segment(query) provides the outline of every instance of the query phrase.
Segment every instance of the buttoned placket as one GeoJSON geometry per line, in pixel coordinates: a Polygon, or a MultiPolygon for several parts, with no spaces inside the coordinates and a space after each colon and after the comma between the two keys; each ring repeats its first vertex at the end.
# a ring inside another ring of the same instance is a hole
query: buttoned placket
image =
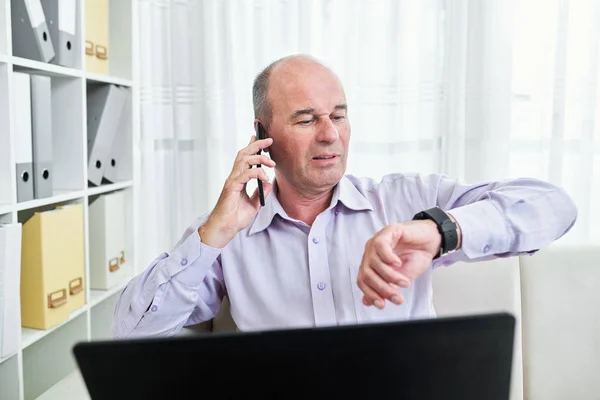
{"type": "Polygon", "coordinates": [[[326,231],[326,227],[331,217],[332,210],[328,211],[318,216],[314,222],[309,232],[308,241],[308,258],[312,300],[314,315],[316,326],[328,326],[337,324],[337,320],[335,310],[328,259],[326,231]]]}

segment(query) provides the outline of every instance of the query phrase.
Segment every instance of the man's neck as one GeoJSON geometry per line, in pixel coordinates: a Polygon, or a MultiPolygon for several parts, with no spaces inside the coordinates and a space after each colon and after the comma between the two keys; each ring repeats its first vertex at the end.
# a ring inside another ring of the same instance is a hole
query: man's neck
{"type": "Polygon", "coordinates": [[[333,193],[333,188],[318,194],[312,194],[302,193],[291,185],[284,179],[276,180],[277,184],[277,198],[282,207],[290,218],[302,221],[311,226],[318,215],[329,207],[333,193]]]}

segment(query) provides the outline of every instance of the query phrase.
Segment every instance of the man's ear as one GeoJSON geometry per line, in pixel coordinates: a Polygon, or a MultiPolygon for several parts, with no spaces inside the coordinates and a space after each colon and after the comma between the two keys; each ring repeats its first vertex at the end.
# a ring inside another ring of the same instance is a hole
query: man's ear
{"type": "MultiPolygon", "coordinates": [[[[259,121],[257,121],[257,124],[261,130],[261,137],[264,139],[269,138],[270,136],[268,131],[263,123],[259,121]]],[[[268,148],[263,149],[264,152],[270,153],[270,147],[266,147],[268,148]]]]}

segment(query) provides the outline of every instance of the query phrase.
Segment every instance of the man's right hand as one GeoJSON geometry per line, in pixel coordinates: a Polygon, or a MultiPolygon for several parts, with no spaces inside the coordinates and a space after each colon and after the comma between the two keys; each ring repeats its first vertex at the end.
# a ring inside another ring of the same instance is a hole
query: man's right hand
{"type": "Polygon", "coordinates": [[[270,167],[275,167],[275,162],[264,155],[257,155],[258,151],[268,147],[273,143],[271,138],[257,140],[253,134],[250,144],[238,152],[231,172],[225,183],[218,201],[207,222],[198,229],[202,242],[211,247],[222,248],[253,220],[261,206],[257,188],[251,197],[246,193],[246,185],[252,179],[259,179],[263,181],[263,189],[265,198],[271,192],[272,186],[264,169],[252,167],[260,164],[270,167]]]}

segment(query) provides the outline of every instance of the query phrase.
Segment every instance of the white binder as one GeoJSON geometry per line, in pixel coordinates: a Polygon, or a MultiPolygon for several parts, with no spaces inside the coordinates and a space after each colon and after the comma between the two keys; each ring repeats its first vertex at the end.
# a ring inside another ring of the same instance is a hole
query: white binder
{"type": "Polygon", "coordinates": [[[132,160],[131,156],[132,142],[132,132],[131,127],[132,111],[131,96],[130,91],[126,88],[118,88],[125,93],[125,99],[118,125],[110,150],[108,160],[103,174],[105,179],[112,183],[132,179],[132,160]]]}
{"type": "Polygon", "coordinates": [[[17,201],[21,202],[34,199],[33,178],[33,173],[32,132],[31,107],[31,87],[29,74],[16,72],[13,75],[14,83],[15,125],[15,151],[17,190],[17,201]]]}
{"type": "Polygon", "coordinates": [[[87,91],[87,133],[88,155],[88,181],[97,186],[101,184],[106,165],[109,161],[109,155],[116,130],[118,126],[121,113],[125,100],[126,93],[114,85],[89,85],[87,91]]]}
{"type": "Polygon", "coordinates": [[[113,193],[102,195],[91,201],[89,208],[89,232],[90,254],[90,289],[109,289],[130,276],[132,266],[125,248],[125,211],[124,194],[121,190],[113,193]]]}
{"type": "Polygon", "coordinates": [[[31,75],[31,104],[33,148],[33,176],[34,198],[38,199],[53,196],[53,173],[52,118],[51,77],[36,75],[31,75]]]}
{"type": "Polygon", "coordinates": [[[75,67],[76,63],[76,50],[80,48],[78,43],[76,43],[77,39],[76,30],[77,0],[41,0],[43,9],[48,25],[50,35],[56,55],[57,56],[50,62],[68,67],[75,67]]]}
{"type": "Polygon", "coordinates": [[[22,224],[8,224],[6,225],[0,225],[0,357],[5,358],[17,353],[19,345],[18,340],[18,334],[20,327],[20,277],[21,255],[21,244],[22,224]]]}
{"type": "Polygon", "coordinates": [[[55,53],[45,16],[40,0],[11,0],[11,18],[12,24],[13,54],[16,56],[44,62],[49,62],[55,57],[55,53]]]}

